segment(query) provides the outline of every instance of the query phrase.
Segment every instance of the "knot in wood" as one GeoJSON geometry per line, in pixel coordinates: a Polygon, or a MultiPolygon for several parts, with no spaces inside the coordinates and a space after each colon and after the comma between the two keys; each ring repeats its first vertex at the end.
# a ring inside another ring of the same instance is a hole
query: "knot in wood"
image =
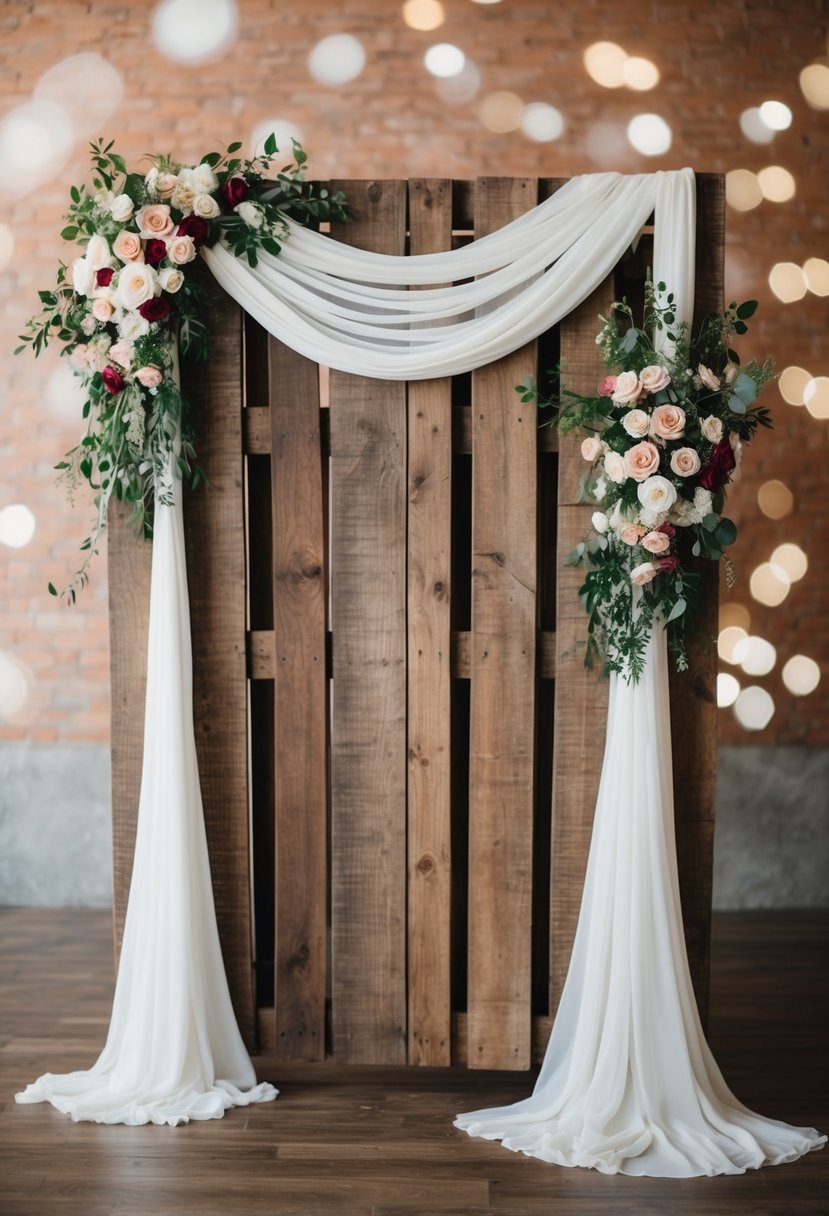
{"type": "Polygon", "coordinates": [[[427,875],[435,869],[435,863],[433,858],[427,854],[421,857],[417,864],[417,868],[418,872],[424,875],[427,875]]]}
{"type": "Polygon", "coordinates": [[[303,943],[300,947],[287,961],[287,970],[291,973],[302,972],[306,970],[310,956],[310,950],[307,944],[303,943]]]}

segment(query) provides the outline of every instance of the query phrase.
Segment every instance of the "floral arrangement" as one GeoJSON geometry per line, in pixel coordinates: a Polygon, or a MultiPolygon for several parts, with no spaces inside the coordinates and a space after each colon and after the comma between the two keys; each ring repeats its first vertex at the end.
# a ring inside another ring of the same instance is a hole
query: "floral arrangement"
{"type": "Polygon", "coordinates": [[[194,272],[200,248],[221,240],[254,267],[262,251],[276,257],[287,234],[286,216],[305,224],[348,217],[345,196],[308,183],[302,175],[307,156],[295,140],[288,165],[278,166],[276,138],[269,136],[258,159],[239,159],[240,142],[202,157],[196,166],[182,166],[167,156],[153,157],[147,174],[129,172],[123,158],[101,141],[91,144],[92,186],[72,186],[62,238],[80,244],[79,254],[68,264],[60,262],[55,288],[39,292],[43,311],[29,321],[16,353],[31,348],[37,356],[56,338],[86,390],[84,436],[56,467],[71,496],[84,479],[95,493],[96,515],[92,531],[81,547],[87,553],[80,570],[64,593],[71,603],[88,580],[88,566],[106,526],[107,508],[113,496],[133,504],[135,520],[150,536],[154,501],[171,501],[171,476],[180,475],[194,487],[207,478],[196,462],[194,419],[177,383],[176,352],[199,361],[209,357],[210,297],[194,272]]]}
{"type": "Polygon", "coordinates": [[[700,578],[690,558],[724,559],[730,583],[734,570],[724,550],[736,541],[737,526],[723,514],[726,488],[739,463],[742,445],[761,427],[772,426],[768,411],[755,403],[759,391],[774,375],[772,360],[742,366],[732,344],[734,334],[744,334],[757,302],[733,303],[723,313],[706,316],[694,338],[687,324],[676,324],[673,296],[663,283],[646,282],[643,324],[637,325],[627,301],[616,302],[596,339],[611,370],[590,397],[563,389],[558,398],[540,398],[533,381],[517,386],[523,400],[557,408],[554,423],[563,431],[586,431],[580,450],[589,467],[581,482],[581,500],[596,504],[590,533],[565,560],[588,567],[580,593],[588,615],[587,667],[601,657],[607,669],[636,681],[642,673],[648,637],[656,619],[664,621],[678,670],[686,669],[686,624],[698,598],[700,578]]]}

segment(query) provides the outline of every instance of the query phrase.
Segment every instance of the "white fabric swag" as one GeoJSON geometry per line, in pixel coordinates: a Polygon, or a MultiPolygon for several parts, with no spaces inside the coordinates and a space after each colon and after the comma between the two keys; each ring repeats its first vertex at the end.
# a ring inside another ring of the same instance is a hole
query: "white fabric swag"
{"type": "MultiPolygon", "coordinates": [[[[665,632],[652,636],[643,680],[634,686],[612,676],[606,750],[585,891],[570,969],[542,1071],[532,1097],[512,1107],[461,1115],[457,1126],[548,1161],[624,1173],[675,1176],[737,1172],[794,1158],[825,1142],[813,1129],[797,1129],[750,1113],[728,1091],[705,1042],[693,997],[682,930],[675,855],[665,632]]],[[[630,176],[607,173],[574,178],[544,203],[505,227],[456,251],[407,257],[385,256],[349,247],[292,223],[281,253],[251,268],[219,245],[203,253],[219,284],[272,334],[313,361],[362,376],[410,380],[458,374],[496,360],[541,334],[578,306],[611,271],[653,211],[655,218],[654,277],[675,293],[680,320],[692,316],[695,225],[694,175],[689,171],[630,176]],[[456,284],[406,293],[400,287],[456,284]]],[[[170,507],[158,506],[152,570],[144,760],[133,874],[109,1036],[100,1060],[87,1072],[40,1077],[17,1100],[48,1101],[77,1120],[172,1123],[220,1116],[228,1106],[273,1099],[273,1086],[257,1085],[233,1017],[217,935],[193,736],[191,660],[181,501],[178,491],[170,507]]]]}

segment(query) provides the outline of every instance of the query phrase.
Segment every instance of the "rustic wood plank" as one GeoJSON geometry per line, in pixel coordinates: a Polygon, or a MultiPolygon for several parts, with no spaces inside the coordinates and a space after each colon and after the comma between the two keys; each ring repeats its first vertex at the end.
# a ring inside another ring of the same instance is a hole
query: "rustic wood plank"
{"type": "Polygon", "coordinates": [[[199,440],[200,460],[210,479],[209,488],[185,496],[184,509],[193,648],[195,734],[218,927],[229,986],[239,1026],[248,1048],[255,1049],[256,1032],[253,979],[249,832],[246,656],[245,651],[246,607],[245,532],[241,419],[242,387],[242,314],[238,306],[224,296],[218,305],[210,366],[184,367],[183,384],[185,395],[197,405],[196,416],[209,420],[199,440]]]}
{"type": "MultiPolygon", "coordinates": [[[[450,578],[452,495],[452,378],[412,382],[408,387],[408,744],[408,1062],[439,1067],[451,1063],[450,992],[450,902],[451,898],[450,771],[450,578]]],[[[451,249],[452,236],[452,181],[432,179],[409,182],[410,252],[414,255],[451,249]]]]}
{"type": "MultiPolygon", "coordinates": [[[[405,1063],[406,1056],[406,388],[404,383],[372,380],[331,371],[330,381],[333,685],[331,737],[332,959],[332,1024],[334,1057],[344,1062],[405,1063]]],[[[348,196],[354,219],[346,225],[331,225],[334,238],[376,251],[399,254],[405,251],[406,213],[405,182],[337,182],[348,196]]]]}
{"type": "Polygon", "coordinates": [[[275,643],[275,1036],[282,1059],[317,1060],[325,1056],[325,1022],[327,877],[327,705],[324,513],[319,420],[319,367],[272,338],[268,343],[273,541],[273,600],[275,643]]]}
{"type": "Polygon", "coordinates": [[[115,953],[119,955],[132,871],[142,770],[151,559],[152,548],[129,522],[132,507],[113,501],[108,514],[108,567],[111,697],[111,772],[113,851],[113,916],[115,953]]]}
{"type": "MultiPolygon", "coordinates": [[[[556,1010],[568,967],[580,906],[592,828],[606,724],[607,685],[595,671],[584,671],[583,660],[587,621],[577,592],[584,576],[580,567],[564,566],[561,560],[588,531],[591,507],[576,504],[580,473],[584,470],[579,441],[571,436],[560,436],[557,527],[556,660],[555,719],[553,746],[553,791],[550,918],[550,1013],[556,1010]]],[[[612,276],[560,325],[562,375],[567,387],[579,392],[592,392],[605,367],[595,340],[599,313],[605,313],[614,296],[612,276]]]]}
{"type": "MultiPolygon", "coordinates": [[[[536,611],[536,534],[537,427],[535,411],[522,406],[513,388],[536,369],[535,342],[472,375],[473,438],[472,585],[472,664],[470,712],[468,1025],[470,1067],[524,1069],[530,1066],[531,910],[536,611]]],[[[479,237],[504,225],[537,204],[537,180],[484,178],[478,180],[475,201],[475,233],[479,237]]]]}
{"type": "MultiPolygon", "coordinates": [[[[710,932],[713,872],[713,826],[715,806],[717,729],[716,678],[717,669],[718,567],[709,561],[693,562],[702,577],[699,627],[688,648],[689,667],[686,673],[670,672],[670,693],[677,851],[686,941],[696,997],[703,1024],[707,1023],[710,956],[710,932]]],[[[694,329],[705,314],[722,310],[724,283],[724,178],[716,173],[697,176],[697,225],[694,329]]]]}

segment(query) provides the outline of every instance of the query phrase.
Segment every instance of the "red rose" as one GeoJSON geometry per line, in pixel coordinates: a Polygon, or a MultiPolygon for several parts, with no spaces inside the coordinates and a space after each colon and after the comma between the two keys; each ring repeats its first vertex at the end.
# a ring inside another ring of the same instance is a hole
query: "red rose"
{"type": "Polygon", "coordinates": [[[161,297],[153,297],[140,305],[137,310],[140,315],[149,322],[161,322],[167,319],[171,311],[169,302],[161,297]]]}
{"type": "Polygon", "coordinates": [[[101,268],[96,271],[96,283],[98,286],[105,287],[110,285],[114,272],[112,268],[101,268]]]}
{"type": "Polygon", "coordinates": [[[664,534],[671,538],[675,537],[676,531],[674,527],[667,523],[663,523],[656,528],[655,530],[664,534]]]}
{"type": "Polygon", "coordinates": [[[244,178],[238,176],[234,176],[227,179],[223,184],[221,188],[221,194],[230,207],[233,208],[246,199],[248,192],[248,185],[244,178]]]}
{"type": "Polygon", "coordinates": [[[146,241],[144,252],[146,263],[152,266],[158,265],[166,256],[167,249],[165,241],[156,238],[152,238],[146,241]]]}
{"type": "Polygon", "coordinates": [[[193,240],[195,245],[198,246],[206,240],[209,232],[209,227],[207,221],[203,218],[195,215],[191,215],[182,219],[177,229],[177,234],[183,236],[190,236],[193,240]]]}
{"type": "Polygon", "coordinates": [[[725,437],[716,444],[712,450],[708,465],[702,471],[700,478],[700,484],[706,489],[712,492],[716,492],[729,481],[731,473],[736,466],[736,460],[729,438],[725,437]]]}
{"type": "Polygon", "coordinates": [[[660,559],[658,563],[659,567],[661,573],[672,574],[676,572],[680,566],[680,559],[676,556],[672,555],[660,559]]]}
{"type": "Polygon", "coordinates": [[[102,370],[101,375],[104,387],[110,394],[114,395],[120,392],[124,387],[124,381],[121,375],[116,369],[111,366],[107,366],[102,370]]]}

